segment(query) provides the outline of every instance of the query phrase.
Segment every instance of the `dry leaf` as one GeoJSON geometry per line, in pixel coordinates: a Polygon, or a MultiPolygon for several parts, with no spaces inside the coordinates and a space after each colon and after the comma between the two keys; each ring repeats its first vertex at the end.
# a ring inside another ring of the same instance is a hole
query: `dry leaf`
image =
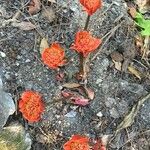
{"type": "Polygon", "coordinates": [[[64,98],[68,98],[72,96],[74,96],[72,95],[74,94],[69,91],[64,90],[62,91],[61,92],[61,93],[64,98]]]}
{"type": "Polygon", "coordinates": [[[37,28],[36,27],[36,26],[30,22],[29,22],[24,21],[19,23],[17,22],[12,22],[12,26],[17,27],[18,27],[22,30],[27,30],[25,31],[30,30],[37,28]]]}
{"type": "Polygon", "coordinates": [[[130,7],[129,10],[129,14],[130,14],[132,18],[135,18],[137,13],[136,9],[134,7],[130,7]]]}
{"type": "Polygon", "coordinates": [[[51,7],[45,7],[47,8],[43,7],[43,9],[42,13],[43,17],[45,17],[50,23],[54,21],[55,17],[56,17],[54,11],[51,7]]]}
{"type": "Polygon", "coordinates": [[[144,58],[148,58],[148,57],[150,53],[150,36],[145,36],[144,43],[143,47],[141,48],[142,56],[142,60],[144,58]]]}
{"type": "Polygon", "coordinates": [[[138,48],[144,47],[143,46],[143,40],[142,36],[136,36],[135,39],[135,43],[138,48]]]}
{"type": "Polygon", "coordinates": [[[137,0],[135,1],[139,8],[140,12],[145,13],[150,11],[150,0],[137,0]]]}
{"type": "Polygon", "coordinates": [[[59,72],[56,76],[56,80],[59,81],[63,81],[63,80],[65,76],[66,75],[62,72],[59,72]]]}
{"type": "Polygon", "coordinates": [[[48,40],[45,38],[44,37],[41,41],[40,46],[40,51],[41,55],[44,49],[49,47],[48,40]]]}
{"type": "Polygon", "coordinates": [[[77,88],[81,86],[80,84],[76,83],[66,83],[62,85],[62,86],[66,88],[71,88],[69,89],[73,88],[77,88]]]}
{"type": "Polygon", "coordinates": [[[112,60],[116,61],[117,62],[122,62],[123,60],[123,55],[116,51],[115,51],[113,52],[112,52],[110,56],[111,56],[112,60]]]}
{"type": "Polygon", "coordinates": [[[134,105],[129,113],[125,116],[123,120],[117,127],[116,133],[114,134],[116,134],[121,130],[126,128],[130,126],[134,123],[134,120],[141,106],[144,102],[150,98],[150,92],[148,95],[137,102],[138,103],[134,105]]]}
{"type": "Polygon", "coordinates": [[[39,0],[31,0],[31,2],[29,4],[29,9],[28,10],[31,15],[35,14],[40,11],[41,7],[41,1],[39,0]]]}
{"type": "Polygon", "coordinates": [[[121,62],[117,62],[113,60],[112,60],[115,66],[115,70],[116,68],[119,72],[120,71],[122,70],[122,66],[121,62]]]}
{"type": "Polygon", "coordinates": [[[95,95],[94,91],[92,89],[85,87],[84,88],[86,92],[86,94],[87,94],[89,99],[93,100],[95,95]]]}
{"type": "Polygon", "coordinates": [[[132,66],[130,66],[132,65],[128,66],[128,69],[130,73],[134,75],[139,79],[141,80],[141,73],[132,66]]]}
{"type": "Polygon", "coordinates": [[[71,100],[72,100],[74,104],[82,106],[85,106],[89,104],[89,100],[81,97],[72,97],[71,100]]]}
{"type": "Polygon", "coordinates": [[[52,3],[56,3],[56,0],[47,0],[52,3]]]}

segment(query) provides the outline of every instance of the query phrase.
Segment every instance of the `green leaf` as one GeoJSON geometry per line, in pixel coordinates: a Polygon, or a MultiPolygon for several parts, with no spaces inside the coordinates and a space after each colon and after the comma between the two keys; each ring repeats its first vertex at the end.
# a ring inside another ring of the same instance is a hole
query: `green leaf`
{"type": "Polygon", "coordinates": [[[144,36],[149,36],[150,34],[150,20],[146,19],[145,20],[142,14],[137,12],[135,19],[135,21],[136,25],[140,27],[141,29],[141,34],[144,36]]]}

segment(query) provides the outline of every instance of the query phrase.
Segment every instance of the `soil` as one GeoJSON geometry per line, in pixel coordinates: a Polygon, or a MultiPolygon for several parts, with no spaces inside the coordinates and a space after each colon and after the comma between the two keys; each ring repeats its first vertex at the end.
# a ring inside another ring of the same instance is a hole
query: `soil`
{"type": "MultiPolygon", "coordinates": [[[[127,3],[123,0],[104,0],[102,9],[96,12],[90,19],[90,23],[88,29],[95,36],[103,39],[102,46],[91,55],[90,70],[88,77],[88,87],[95,91],[95,96],[88,106],[81,107],[61,101],[53,104],[54,100],[60,95],[62,89],[62,85],[67,82],[77,82],[74,75],[78,71],[79,61],[78,53],[70,49],[70,45],[73,43],[75,34],[78,30],[83,28],[86,20],[86,14],[82,9],[77,0],[57,0],[57,3],[49,3],[45,0],[42,1],[42,10],[31,16],[27,12],[28,0],[0,0],[0,9],[3,13],[2,15],[0,10],[0,51],[6,54],[6,57],[0,57],[0,74],[2,77],[5,91],[11,93],[16,103],[19,97],[24,90],[31,89],[41,93],[45,102],[46,108],[41,121],[34,124],[29,123],[23,119],[20,113],[11,116],[8,123],[17,120],[22,123],[30,134],[33,142],[32,150],[61,150],[64,143],[74,134],[83,134],[95,138],[113,134],[117,126],[135,103],[142,97],[144,97],[150,90],[150,80],[146,77],[140,80],[127,71],[123,72],[116,70],[111,59],[110,55],[114,50],[126,55],[129,63],[131,63],[141,71],[147,73],[150,66],[141,61],[141,58],[135,45],[135,36],[139,34],[134,25],[133,21],[127,12],[127,3]],[[62,45],[65,50],[68,63],[58,71],[65,73],[65,79],[62,81],[56,81],[57,70],[51,70],[42,63],[40,53],[40,42],[43,37],[47,37],[50,44],[56,40],[62,45]],[[36,25],[36,29],[27,31],[22,30],[9,24],[4,24],[5,21],[13,17],[20,9],[21,13],[18,19],[20,22],[25,21],[30,21],[36,25]],[[42,12],[44,7],[52,10],[55,15],[51,20],[44,17],[42,12]],[[116,25],[119,27],[115,29],[116,25]],[[101,52],[97,54],[98,50],[101,52]],[[144,64],[145,68],[141,63],[144,64]]],[[[113,150],[119,149],[126,150],[134,148],[140,150],[148,150],[150,119],[150,98],[142,106],[134,121],[133,125],[125,130],[122,130],[108,146],[108,149],[113,150]]]]}

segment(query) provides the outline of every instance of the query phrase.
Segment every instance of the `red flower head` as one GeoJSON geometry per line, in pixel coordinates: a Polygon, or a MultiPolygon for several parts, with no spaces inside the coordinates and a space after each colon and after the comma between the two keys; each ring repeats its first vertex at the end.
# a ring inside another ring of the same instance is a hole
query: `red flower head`
{"type": "Polygon", "coordinates": [[[55,43],[53,43],[50,48],[45,48],[47,49],[43,50],[42,55],[42,59],[45,65],[46,64],[49,68],[54,69],[58,68],[58,67],[63,65],[65,63],[64,56],[65,58],[65,53],[63,49],[64,48],[61,48],[59,44],[55,43]]]}
{"type": "Polygon", "coordinates": [[[63,147],[64,149],[65,150],[90,150],[90,147],[88,143],[89,142],[89,138],[78,135],[74,135],[69,141],[65,143],[63,147]]]}
{"type": "Polygon", "coordinates": [[[98,47],[101,43],[101,39],[99,39],[92,37],[90,33],[86,31],[78,31],[76,34],[75,38],[75,42],[72,44],[71,48],[75,50],[80,53],[82,53],[85,58],[89,53],[90,53],[96,49],[98,48],[98,47]]]}
{"type": "Polygon", "coordinates": [[[91,15],[97,11],[97,9],[101,8],[102,6],[102,0],[80,0],[80,2],[85,8],[89,16],[90,15],[91,15]]]}
{"type": "Polygon", "coordinates": [[[40,120],[42,118],[40,117],[42,113],[44,110],[44,105],[42,101],[41,95],[37,92],[31,91],[26,91],[21,95],[21,99],[19,101],[19,108],[20,112],[22,112],[24,118],[28,120],[30,122],[36,122],[40,120]]]}

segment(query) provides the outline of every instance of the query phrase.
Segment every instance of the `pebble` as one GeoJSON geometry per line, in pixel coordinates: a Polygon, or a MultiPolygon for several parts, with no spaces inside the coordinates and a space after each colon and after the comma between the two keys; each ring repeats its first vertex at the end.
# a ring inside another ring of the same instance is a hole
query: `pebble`
{"type": "Polygon", "coordinates": [[[101,111],[96,114],[98,117],[102,117],[103,115],[101,111]]]}
{"type": "Polygon", "coordinates": [[[70,112],[65,115],[65,117],[72,118],[74,118],[77,114],[77,112],[73,110],[70,111],[70,112]]]}
{"type": "Polygon", "coordinates": [[[103,80],[101,79],[97,79],[96,82],[96,84],[100,84],[103,80]]]}
{"type": "Polygon", "coordinates": [[[6,55],[4,52],[0,51],[1,58],[2,56],[3,58],[7,56],[6,55]]]}
{"type": "Polygon", "coordinates": [[[28,59],[25,61],[26,63],[31,62],[31,61],[32,60],[28,59]]]}

